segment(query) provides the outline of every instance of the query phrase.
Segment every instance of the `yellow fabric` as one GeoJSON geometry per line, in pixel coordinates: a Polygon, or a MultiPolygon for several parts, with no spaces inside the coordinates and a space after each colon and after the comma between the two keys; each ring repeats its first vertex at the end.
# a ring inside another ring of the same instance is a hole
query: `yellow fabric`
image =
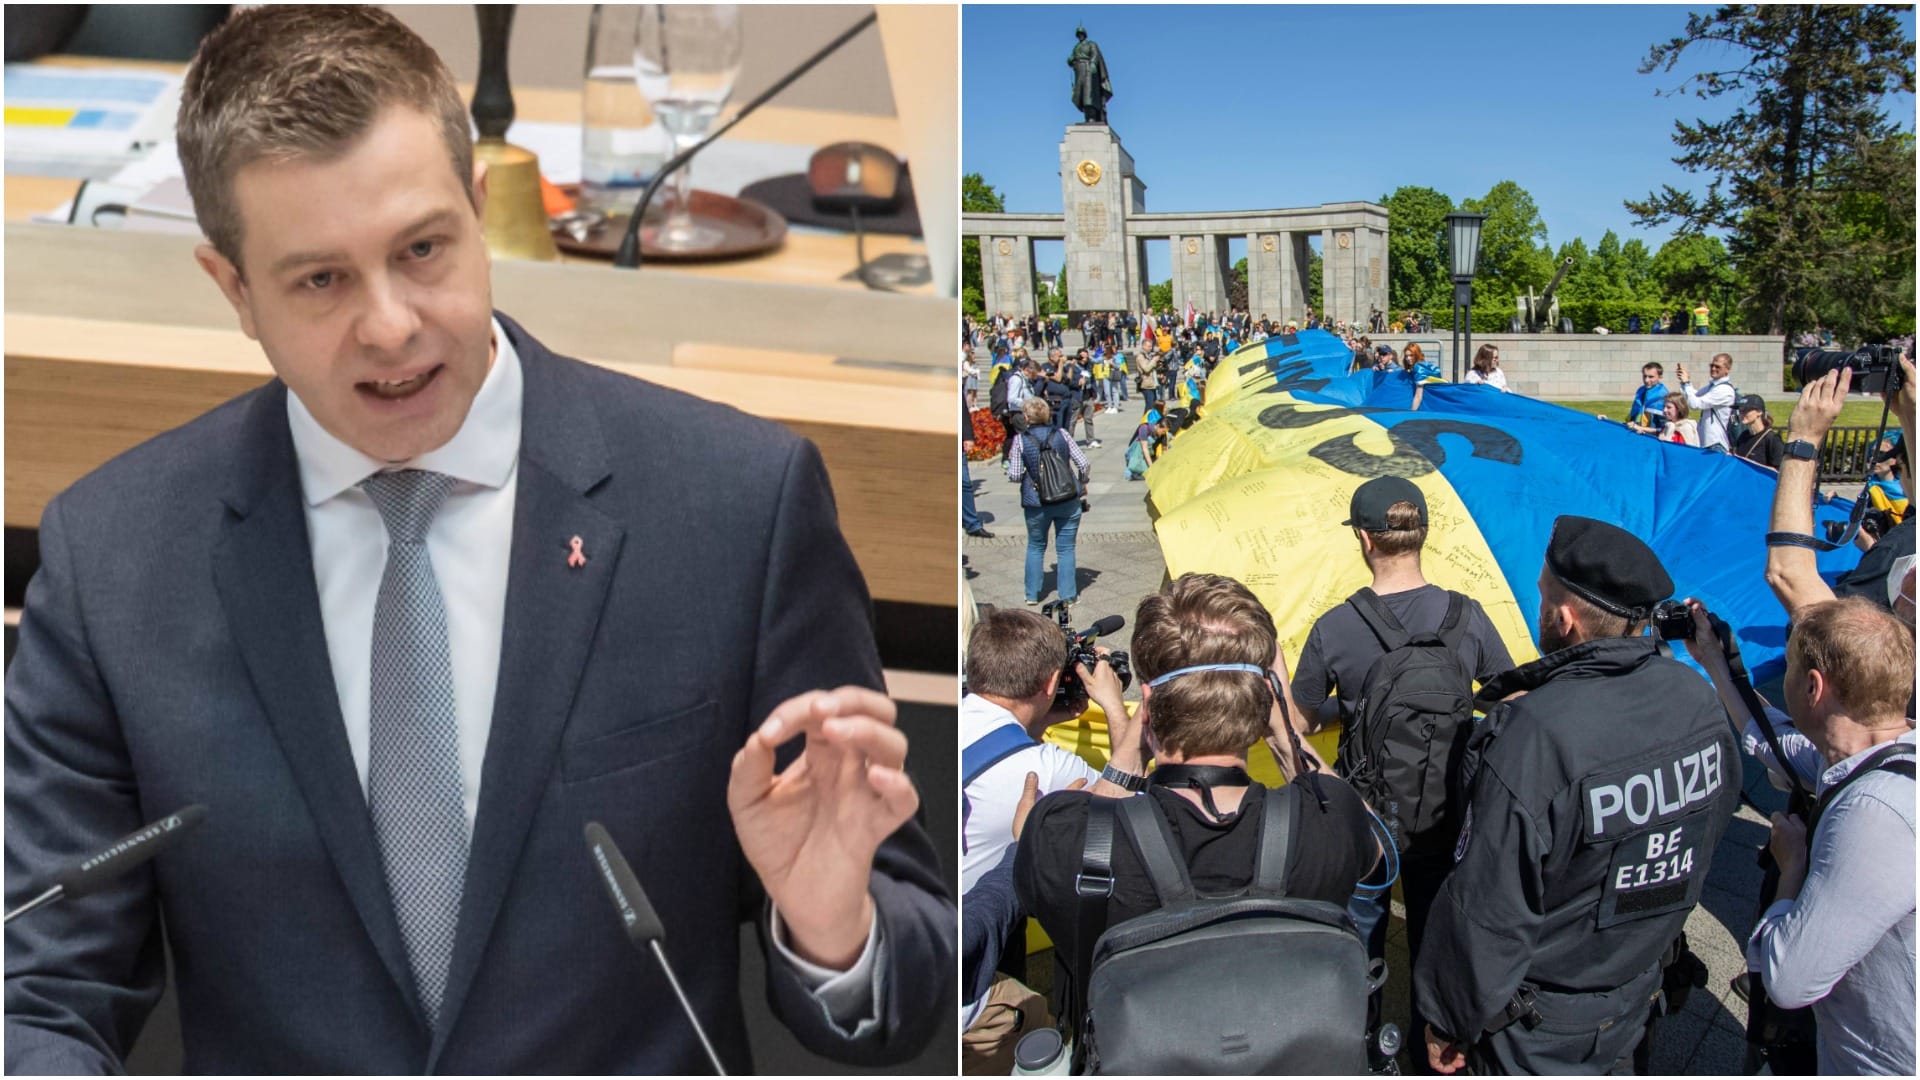
{"type": "Polygon", "coordinates": [[[1703,304],[1693,310],[1693,325],[1697,327],[1705,327],[1709,325],[1709,309],[1707,305],[1703,304]]]}
{"type": "Polygon", "coordinates": [[[1871,509],[1889,511],[1896,525],[1905,521],[1910,505],[1910,498],[1891,499],[1881,488],[1871,486],[1867,491],[1871,509]]]}

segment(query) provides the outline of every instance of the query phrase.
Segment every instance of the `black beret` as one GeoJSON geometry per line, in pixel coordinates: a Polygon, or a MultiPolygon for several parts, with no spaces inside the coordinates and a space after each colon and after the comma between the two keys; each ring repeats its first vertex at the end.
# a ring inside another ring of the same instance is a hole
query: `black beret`
{"type": "Polygon", "coordinates": [[[1640,538],[1610,523],[1566,514],[1555,521],[1545,558],[1548,571],[1573,593],[1614,614],[1637,621],[1647,619],[1654,605],[1673,596],[1674,584],[1654,552],[1640,538]]]}

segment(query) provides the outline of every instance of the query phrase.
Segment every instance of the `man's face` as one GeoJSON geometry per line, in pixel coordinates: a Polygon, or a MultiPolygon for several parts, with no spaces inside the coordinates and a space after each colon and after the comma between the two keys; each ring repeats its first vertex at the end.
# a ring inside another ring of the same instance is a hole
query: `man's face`
{"type": "Polygon", "coordinates": [[[1729,362],[1723,358],[1717,357],[1710,362],[1710,375],[1716,379],[1725,377],[1729,374],[1731,366],[1729,362]]]}
{"type": "Polygon", "coordinates": [[[1562,630],[1558,611],[1560,592],[1557,580],[1544,567],[1537,582],[1540,604],[1537,621],[1540,652],[1544,655],[1551,654],[1574,643],[1562,630]]]}
{"type": "Polygon", "coordinates": [[[1655,370],[1643,371],[1643,384],[1647,386],[1651,386],[1660,382],[1661,378],[1661,374],[1655,370]]]}
{"type": "Polygon", "coordinates": [[[275,371],[330,434],[373,458],[391,462],[406,461],[446,444],[459,429],[491,365],[490,261],[479,221],[485,185],[476,178],[474,201],[452,174],[438,123],[418,110],[388,107],[362,135],[334,158],[260,161],[244,166],[234,178],[232,194],[242,223],[242,273],[206,244],[196,254],[237,311],[243,331],[260,343],[275,371]]]}

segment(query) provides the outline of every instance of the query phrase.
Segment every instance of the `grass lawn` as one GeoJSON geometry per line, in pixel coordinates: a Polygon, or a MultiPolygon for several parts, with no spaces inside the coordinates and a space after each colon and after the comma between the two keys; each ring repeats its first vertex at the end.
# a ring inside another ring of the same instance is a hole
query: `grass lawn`
{"type": "MultiPolygon", "coordinates": [[[[1876,427],[1880,421],[1882,406],[1881,400],[1877,397],[1848,401],[1844,406],[1835,426],[1876,427]]],[[[1616,401],[1556,401],[1552,403],[1595,416],[1604,414],[1615,420],[1624,420],[1628,405],[1627,400],[1616,401]]],[[[1776,425],[1784,431],[1798,394],[1781,396],[1768,402],[1769,412],[1773,415],[1776,425]]],[[[1889,426],[1899,426],[1890,414],[1888,420],[1889,426]]]]}

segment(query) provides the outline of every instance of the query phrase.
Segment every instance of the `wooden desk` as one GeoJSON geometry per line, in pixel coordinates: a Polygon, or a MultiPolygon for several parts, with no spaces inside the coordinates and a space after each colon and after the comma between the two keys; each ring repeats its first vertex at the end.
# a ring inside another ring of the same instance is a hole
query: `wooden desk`
{"type": "MultiPolygon", "coordinates": [[[[927,296],[879,294],[837,280],[853,264],[850,238],[790,236],[782,251],[744,262],[623,273],[592,262],[532,263],[496,260],[493,277],[495,306],[519,318],[552,349],[783,422],[819,444],[832,476],[842,524],[876,599],[952,606],[957,572],[953,347],[959,312],[955,301],[927,296]]],[[[192,237],[22,223],[18,220],[70,197],[73,181],[8,178],[6,197],[5,387],[6,423],[5,523],[36,527],[48,499],[106,459],[271,378],[265,355],[237,329],[231,310],[191,260],[192,237]]],[[[768,107],[737,128],[742,138],[810,143],[850,137],[897,146],[899,125],[891,118],[839,116],[768,107]]],[[[538,90],[516,93],[521,117],[567,120],[578,95],[538,90]]],[[[871,239],[868,253],[923,248],[917,241],[871,239]]]]}
{"type": "MultiPolygon", "coordinates": [[[[852,234],[789,233],[781,248],[763,255],[721,262],[673,264],[676,271],[697,276],[814,285],[862,291],[867,287],[855,280],[842,280],[858,264],[852,234]]],[[[770,103],[744,121],[728,135],[729,139],[810,146],[850,140],[870,142],[902,154],[904,142],[898,118],[779,107],[770,103]]],[[[79,178],[6,177],[5,221],[23,221],[56,208],[73,197],[80,184],[79,178]]],[[[581,115],[581,96],[578,92],[537,88],[514,90],[517,120],[578,125],[581,115]]],[[[925,243],[914,237],[868,235],[865,249],[870,259],[896,253],[926,255],[925,243]]],[[[170,72],[182,70],[184,65],[150,62],[111,61],[84,57],[48,57],[37,63],[70,67],[129,67],[170,72]]],[[[934,288],[930,284],[907,290],[913,294],[931,296],[934,288]]],[[[562,256],[564,261],[605,265],[605,261],[562,256]]],[[[472,85],[462,85],[462,95],[471,98],[472,85]]]]}

